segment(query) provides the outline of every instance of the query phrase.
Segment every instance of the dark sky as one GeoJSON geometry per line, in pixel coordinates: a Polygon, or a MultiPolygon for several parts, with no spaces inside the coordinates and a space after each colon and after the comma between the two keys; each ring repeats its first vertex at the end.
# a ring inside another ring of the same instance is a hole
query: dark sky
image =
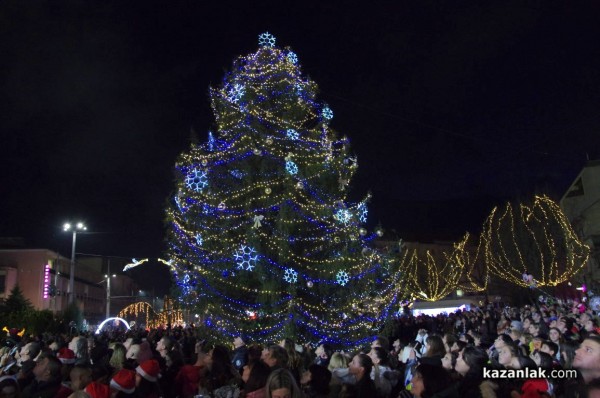
{"type": "Polygon", "coordinates": [[[174,185],[172,169],[177,155],[188,147],[192,127],[203,141],[213,121],[207,94],[210,84],[218,84],[236,56],[256,51],[258,34],[268,31],[276,36],[278,46],[290,46],[298,55],[303,69],[321,88],[321,97],[336,112],[331,127],[350,138],[360,169],[352,186],[355,199],[372,190],[370,227],[380,222],[389,233],[408,239],[456,239],[466,231],[476,231],[495,203],[546,193],[558,200],[588,159],[600,158],[600,1],[467,1],[445,0],[397,1],[357,7],[328,5],[323,2],[171,2],[75,1],[49,2],[13,0],[0,3],[0,96],[1,168],[0,237],[24,237],[28,247],[45,247],[70,255],[70,235],[61,232],[62,221],[83,219],[94,233],[78,238],[77,252],[133,257],[159,257],[164,249],[164,205],[174,185]]]}

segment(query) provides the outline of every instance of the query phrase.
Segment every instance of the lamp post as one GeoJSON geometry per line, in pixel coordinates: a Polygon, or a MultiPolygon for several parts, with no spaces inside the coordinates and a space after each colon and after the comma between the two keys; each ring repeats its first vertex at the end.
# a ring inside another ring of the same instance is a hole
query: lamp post
{"type": "Polygon", "coordinates": [[[110,302],[111,296],[110,294],[111,290],[111,279],[112,277],[116,277],[116,273],[112,275],[108,274],[104,276],[106,277],[105,281],[107,282],[106,299],[106,318],[107,320],[110,316],[110,302]]]}
{"type": "Polygon", "coordinates": [[[75,225],[71,225],[70,223],[65,223],[63,227],[63,231],[72,231],[72,248],[70,269],[69,286],[69,304],[73,304],[75,295],[74,292],[74,283],[75,261],[76,239],[77,231],[84,231],[88,228],[82,223],[80,222],[75,225]]]}

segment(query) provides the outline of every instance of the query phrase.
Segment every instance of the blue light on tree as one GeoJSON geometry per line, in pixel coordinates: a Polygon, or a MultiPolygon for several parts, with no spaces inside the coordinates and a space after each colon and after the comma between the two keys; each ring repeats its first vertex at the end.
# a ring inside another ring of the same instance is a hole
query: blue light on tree
{"type": "Polygon", "coordinates": [[[200,233],[198,233],[195,235],[195,239],[198,246],[202,246],[203,242],[203,239],[200,233]]]}
{"type": "Polygon", "coordinates": [[[245,90],[243,85],[238,83],[237,83],[230,86],[228,91],[227,94],[227,98],[230,102],[234,103],[238,103],[241,98],[244,94],[245,90]]]}
{"type": "Polygon", "coordinates": [[[276,41],[275,37],[267,32],[266,32],[259,35],[259,45],[263,47],[274,47],[276,41]]]}
{"type": "Polygon", "coordinates": [[[367,206],[365,202],[361,202],[358,206],[357,209],[359,221],[363,223],[366,223],[367,221],[368,210],[367,206]]]}
{"type": "Polygon", "coordinates": [[[348,224],[350,222],[351,218],[351,214],[349,210],[347,209],[338,209],[335,214],[334,217],[335,219],[344,224],[348,224]]]}
{"type": "Polygon", "coordinates": [[[286,171],[292,175],[296,175],[298,172],[298,168],[296,164],[292,161],[291,160],[287,160],[286,163],[286,171]]]}
{"type": "Polygon", "coordinates": [[[208,180],[207,173],[200,169],[195,168],[188,173],[186,177],[186,183],[187,187],[197,192],[201,191],[208,186],[208,180]]]}
{"type": "Polygon", "coordinates": [[[233,170],[229,172],[231,175],[238,179],[242,179],[245,175],[244,173],[239,170],[233,170]]]}
{"type": "Polygon", "coordinates": [[[333,117],[333,111],[327,106],[322,109],[322,116],[327,120],[331,120],[333,117]]]}
{"type": "Polygon", "coordinates": [[[287,268],[284,273],[284,277],[283,278],[286,282],[291,283],[296,283],[297,281],[298,274],[297,271],[296,271],[291,268],[287,268]]]}
{"type": "Polygon", "coordinates": [[[295,64],[298,62],[298,58],[296,54],[295,53],[290,51],[287,55],[287,58],[290,63],[295,64]]]}
{"type": "Polygon", "coordinates": [[[255,268],[258,257],[257,253],[256,253],[255,249],[249,246],[241,245],[239,249],[234,253],[234,257],[237,265],[237,269],[251,271],[255,268]]]}
{"type": "Polygon", "coordinates": [[[336,282],[342,286],[345,286],[349,281],[349,274],[345,271],[339,271],[336,276],[336,282]]]}
{"type": "Polygon", "coordinates": [[[212,132],[209,131],[208,136],[208,147],[209,151],[213,151],[214,149],[215,140],[212,132]]]}
{"type": "Polygon", "coordinates": [[[287,137],[293,140],[298,140],[299,138],[299,133],[294,129],[288,129],[286,132],[287,137]]]}

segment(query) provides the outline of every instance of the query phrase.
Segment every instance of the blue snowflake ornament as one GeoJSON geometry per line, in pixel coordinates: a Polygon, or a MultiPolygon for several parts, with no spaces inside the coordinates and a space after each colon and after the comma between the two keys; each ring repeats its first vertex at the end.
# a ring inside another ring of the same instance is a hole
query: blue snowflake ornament
{"type": "Polygon", "coordinates": [[[345,286],[349,281],[350,280],[349,275],[346,271],[339,271],[336,276],[336,282],[342,286],[345,286]]]}
{"type": "Polygon", "coordinates": [[[331,120],[333,117],[333,111],[327,106],[323,108],[321,113],[324,119],[329,120],[331,120]]]}
{"type": "Polygon", "coordinates": [[[365,202],[362,202],[358,205],[357,210],[358,214],[358,218],[361,223],[366,223],[367,221],[368,210],[367,206],[365,202]]]}
{"type": "Polygon", "coordinates": [[[287,160],[286,163],[286,171],[292,175],[296,175],[298,172],[298,168],[296,164],[292,161],[291,160],[287,160]]]}
{"type": "Polygon", "coordinates": [[[237,269],[242,270],[252,271],[255,267],[258,260],[258,256],[254,248],[249,246],[241,245],[239,249],[234,253],[234,258],[237,265],[237,269]]]}
{"type": "Polygon", "coordinates": [[[230,102],[234,103],[238,103],[244,94],[245,93],[245,89],[243,85],[238,83],[234,83],[236,84],[231,85],[227,91],[227,98],[230,102]]]}
{"type": "Polygon", "coordinates": [[[298,140],[299,138],[299,133],[294,129],[287,129],[286,133],[287,137],[293,140],[298,140]]]}
{"type": "Polygon", "coordinates": [[[259,35],[259,45],[262,47],[274,47],[276,41],[275,37],[267,32],[266,32],[259,35]]]}
{"type": "Polygon", "coordinates": [[[293,52],[290,51],[287,55],[287,60],[292,64],[297,64],[298,60],[298,59],[297,55],[293,52]]]}
{"type": "Polygon", "coordinates": [[[342,223],[346,225],[350,222],[351,218],[351,214],[349,210],[347,209],[339,209],[335,212],[334,217],[337,221],[342,223]]]}
{"type": "Polygon", "coordinates": [[[203,242],[203,239],[200,233],[198,233],[195,235],[195,239],[198,246],[202,246],[203,242]]]}
{"type": "Polygon", "coordinates": [[[297,271],[296,271],[291,268],[287,268],[284,273],[284,277],[282,278],[286,281],[284,282],[292,283],[296,283],[297,281],[298,274],[297,271]]]}
{"type": "Polygon", "coordinates": [[[187,187],[197,192],[201,192],[205,188],[208,186],[208,179],[206,171],[197,168],[193,168],[187,175],[185,181],[187,187]]]}

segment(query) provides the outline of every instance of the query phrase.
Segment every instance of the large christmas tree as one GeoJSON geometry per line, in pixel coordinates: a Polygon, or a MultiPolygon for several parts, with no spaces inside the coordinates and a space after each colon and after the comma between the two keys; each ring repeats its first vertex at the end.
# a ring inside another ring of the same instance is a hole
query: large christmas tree
{"type": "Polygon", "coordinates": [[[276,341],[289,336],[300,342],[326,341],[341,346],[351,346],[363,343],[376,332],[397,301],[398,272],[388,269],[379,255],[367,246],[374,237],[362,225],[366,222],[368,197],[358,203],[350,203],[347,199],[348,186],[357,168],[357,160],[350,152],[348,138],[340,136],[329,127],[334,112],[317,98],[317,85],[301,73],[296,54],[289,50],[275,47],[275,38],[267,33],[259,35],[259,50],[237,59],[219,87],[209,90],[216,123],[205,144],[194,145],[177,160],[176,192],[167,210],[169,226],[169,258],[182,303],[195,309],[216,339],[229,339],[238,332],[249,334],[258,342],[276,341]]]}

